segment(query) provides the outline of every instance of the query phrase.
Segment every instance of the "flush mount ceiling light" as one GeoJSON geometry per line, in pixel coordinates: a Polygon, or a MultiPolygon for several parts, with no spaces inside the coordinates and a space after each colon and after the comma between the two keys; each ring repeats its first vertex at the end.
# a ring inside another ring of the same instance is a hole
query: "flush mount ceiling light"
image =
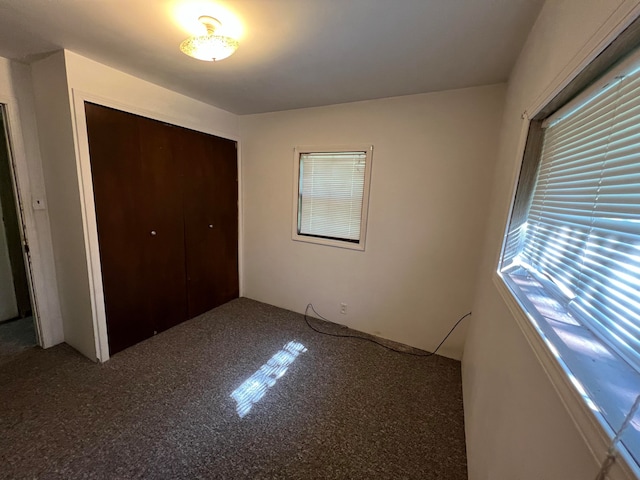
{"type": "Polygon", "coordinates": [[[233,54],[239,45],[238,41],[230,37],[221,35],[216,35],[215,32],[221,25],[217,19],[207,16],[200,16],[199,21],[205,25],[207,31],[207,35],[189,37],[180,44],[180,50],[187,55],[203,61],[219,61],[228,57],[233,54]]]}

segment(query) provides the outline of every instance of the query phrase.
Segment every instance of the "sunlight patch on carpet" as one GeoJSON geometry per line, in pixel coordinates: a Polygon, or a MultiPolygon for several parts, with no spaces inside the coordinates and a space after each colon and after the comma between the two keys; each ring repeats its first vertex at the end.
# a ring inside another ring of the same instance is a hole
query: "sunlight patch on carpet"
{"type": "Polygon", "coordinates": [[[244,418],[258,401],[263,398],[267,391],[276,384],[277,380],[283,376],[289,367],[301,353],[306,352],[308,348],[296,341],[290,341],[283,348],[275,354],[251,376],[246,380],[235,390],[230,395],[237,403],[236,410],[240,418],[244,418]]]}

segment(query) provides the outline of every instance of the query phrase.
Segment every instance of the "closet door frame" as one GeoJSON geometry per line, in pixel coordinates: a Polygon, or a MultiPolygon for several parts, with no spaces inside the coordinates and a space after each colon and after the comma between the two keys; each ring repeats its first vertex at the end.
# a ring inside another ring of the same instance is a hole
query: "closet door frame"
{"type": "Polygon", "coordinates": [[[85,110],[85,102],[93,103],[165,123],[198,131],[237,142],[238,196],[238,268],[240,296],[243,296],[243,253],[241,247],[243,243],[242,170],[241,142],[239,136],[231,135],[214,129],[204,128],[160,112],[152,111],[72,88],[74,140],[76,145],[76,159],[81,201],[84,239],[88,266],[93,328],[97,358],[99,362],[106,362],[110,357],[108,342],[106,314],[95,207],[85,110]]]}

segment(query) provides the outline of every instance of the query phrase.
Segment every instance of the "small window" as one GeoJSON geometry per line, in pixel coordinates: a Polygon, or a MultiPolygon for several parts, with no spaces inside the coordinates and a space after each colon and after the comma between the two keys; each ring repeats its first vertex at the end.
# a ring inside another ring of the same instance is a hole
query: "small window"
{"type": "Polygon", "coordinates": [[[359,250],[364,250],[365,243],[372,150],[371,146],[354,148],[296,148],[294,152],[294,213],[292,235],[293,240],[315,243],[359,250]]]}

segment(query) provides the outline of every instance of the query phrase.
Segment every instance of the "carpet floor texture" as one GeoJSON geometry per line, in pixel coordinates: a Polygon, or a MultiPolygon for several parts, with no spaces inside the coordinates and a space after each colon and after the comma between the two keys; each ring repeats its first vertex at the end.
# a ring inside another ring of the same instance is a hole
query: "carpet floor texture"
{"type": "MultiPolygon", "coordinates": [[[[332,337],[316,333],[304,323],[304,316],[242,297],[115,355],[103,365],[94,364],[64,344],[47,350],[36,348],[24,351],[0,367],[0,478],[88,479],[429,479],[460,480],[467,479],[460,367],[460,362],[437,356],[423,358],[396,353],[366,341],[332,337]]],[[[345,328],[313,319],[314,325],[329,331],[345,333],[345,328]]]]}

